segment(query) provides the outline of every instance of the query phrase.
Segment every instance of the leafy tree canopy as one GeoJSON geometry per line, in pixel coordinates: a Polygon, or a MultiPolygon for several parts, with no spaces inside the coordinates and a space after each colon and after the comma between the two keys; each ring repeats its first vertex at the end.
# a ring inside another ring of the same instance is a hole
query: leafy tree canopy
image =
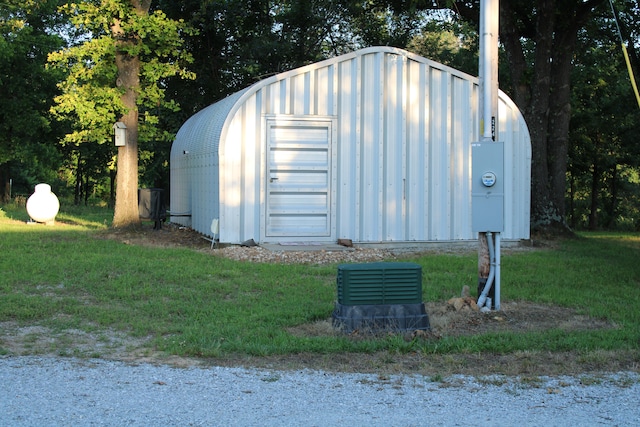
{"type": "Polygon", "coordinates": [[[58,166],[59,159],[54,146],[46,144],[56,140],[58,129],[52,125],[49,110],[53,98],[57,92],[56,84],[60,77],[59,73],[44,69],[48,53],[61,47],[64,42],[55,31],[60,19],[54,12],[57,5],[55,0],[41,1],[5,0],[0,5],[0,184],[2,188],[0,199],[8,199],[10,188],[8,182],[12,179],[17,190],[25,193],[32,190],[34,185],[40,180],[46,179],[50,181],[58,166]]]}
{"type": "Polygon", "coordinates": [[[140,140],[166,139],[171,137],[155,126],[158,122],[157,113],[159,107],[174,112],[179,108],[175,100],[166,99],[164,82],[168,77],[177,75],[183,78],[193,78],[194,74],[185,68],[191,60],[190,54],[182,49],[182,36],[191,32],[182,21],[169,19],[162,11],[157,10],[148,14],[137,14],[127,0],[97,0],[65,4],[61,9],[78,31],[80,35],[72,45],[49,55],[51,65],[66,72],[66,78],[58,85],[63,93],[55,98],[56,106],[52,109],[59,119],[71,118],[74,124],[73,129],[64,139],[65,143],[102,142],[109,141],[113,124],[128,111],[121,101],[125,88],[118,86],[118,71],[115,60],[117,47],[130,56],[138,56],[141,60],[137,105],[142,113],[140,140]],[[115,38],[111,31],[117,19],[120,34],[115,38]]]}

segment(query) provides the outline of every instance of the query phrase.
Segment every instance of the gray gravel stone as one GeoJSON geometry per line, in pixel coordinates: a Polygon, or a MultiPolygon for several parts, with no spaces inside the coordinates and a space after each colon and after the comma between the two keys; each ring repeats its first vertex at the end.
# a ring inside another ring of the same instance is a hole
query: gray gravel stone
{"type": "Polygon", "coordinates": [[[319,371],[279,371],[218,367],[177,368],[161,365],[135,365],[114,361],[37,357],[2,357],[0,361],[0,426],[422,426],[426,425],[473,426],[635,426],[640,425],[640,375],[630,372],[595,376],[524,378],[454,376],[437,380],[417,375],[380,376],[368,374],[331,373],[319,371]]]}

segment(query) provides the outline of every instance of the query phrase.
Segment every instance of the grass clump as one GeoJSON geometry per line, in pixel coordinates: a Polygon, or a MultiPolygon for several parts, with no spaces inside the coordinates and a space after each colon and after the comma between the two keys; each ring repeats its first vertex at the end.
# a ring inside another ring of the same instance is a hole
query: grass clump
{"type": "MultiPolygon", "coordinates": [[[[309,355],[327,361],[336,356],[384,354],[374,366],[396,364],[398,358],[418,358],[414,365],[423,367],[429,358],[441,358],[446,365],[467,366],[463,359],[477,355],[509,355],[526,370],[535,370],[535,364],[522,354],[575,353],[580,364],[603,367],[603,356],[620,352],[637,361],[640,344],[640,234],[583,234],[579,238],[558,242],[557,248],[513,253],[502,258],[502,300],[527,301],[571,308],[592,318],[603,319],[618,326],[612,329],[568,332],[558,329],[521,333],[509,331],[468,336],[445,336],[438,340],[411,339],[397,334],[356,338],[337,333],[295,334],[291,329],[328,320],[334,307],[336,266],[267,264],[236,261],[186,248],[136,246],[101,238],[101,230],[107,229],[112,212],[105,208],[61,210],[57,226],[28,225],[20,209],[10,206],[0,210],[0,252],[0,325],[36,325],[58,331],[72,329],[92,333],[114,331],[144,340],[148,349],[170,355],[230,359],[282,356],[303,358],[309,355]]],[[[459,294],[461,286],[476,281],[477,255],[469,254],[415,255],[405,259],[423,266],[424,301],[444,301],[459,294]]],[[[0,336],[0,354],[8,353],[6,342],[0,336]]],[[[71,349],[60,348],[59,354],[78,355],[71,349]]],[[[94,356],[101,354],[98,348],[85,353],[94,356]]]]}

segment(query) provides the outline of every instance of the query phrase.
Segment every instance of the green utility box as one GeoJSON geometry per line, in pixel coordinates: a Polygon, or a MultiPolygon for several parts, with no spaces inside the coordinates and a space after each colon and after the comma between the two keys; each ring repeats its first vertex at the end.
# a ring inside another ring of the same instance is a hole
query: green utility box
{"type": "Polygon", "coordinates": [[[362,264],[343,264],[338,266],[337,281],[338,298],[332,315],[334,327],[348,333],[358,330],[375,332],[380,331],[411,331],[420,329],[425,330],[430,328],[429,321],[422,298],[422,270],[420,265],[412,263],[396,263],[378,262],[362,264]]]}
{"type": "Polygon", "coordinates": [[[376,262],[377,263],[354,264],[343,264],[338,266],[337,281],[338,303],[345,305],[409,304],[422,302],[422,270],[420,265],[412,263],[376,262]]]}

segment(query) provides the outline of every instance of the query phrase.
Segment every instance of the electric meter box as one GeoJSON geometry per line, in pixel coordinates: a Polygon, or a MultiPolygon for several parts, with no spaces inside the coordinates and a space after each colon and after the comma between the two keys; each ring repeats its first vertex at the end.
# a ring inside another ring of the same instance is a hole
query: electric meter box
{"type": "Polygon", "coordinates": [[[500,142],[473,142],[472,150],[472,232],[502,232],[504,228],[504,144],[500,142]]]}

